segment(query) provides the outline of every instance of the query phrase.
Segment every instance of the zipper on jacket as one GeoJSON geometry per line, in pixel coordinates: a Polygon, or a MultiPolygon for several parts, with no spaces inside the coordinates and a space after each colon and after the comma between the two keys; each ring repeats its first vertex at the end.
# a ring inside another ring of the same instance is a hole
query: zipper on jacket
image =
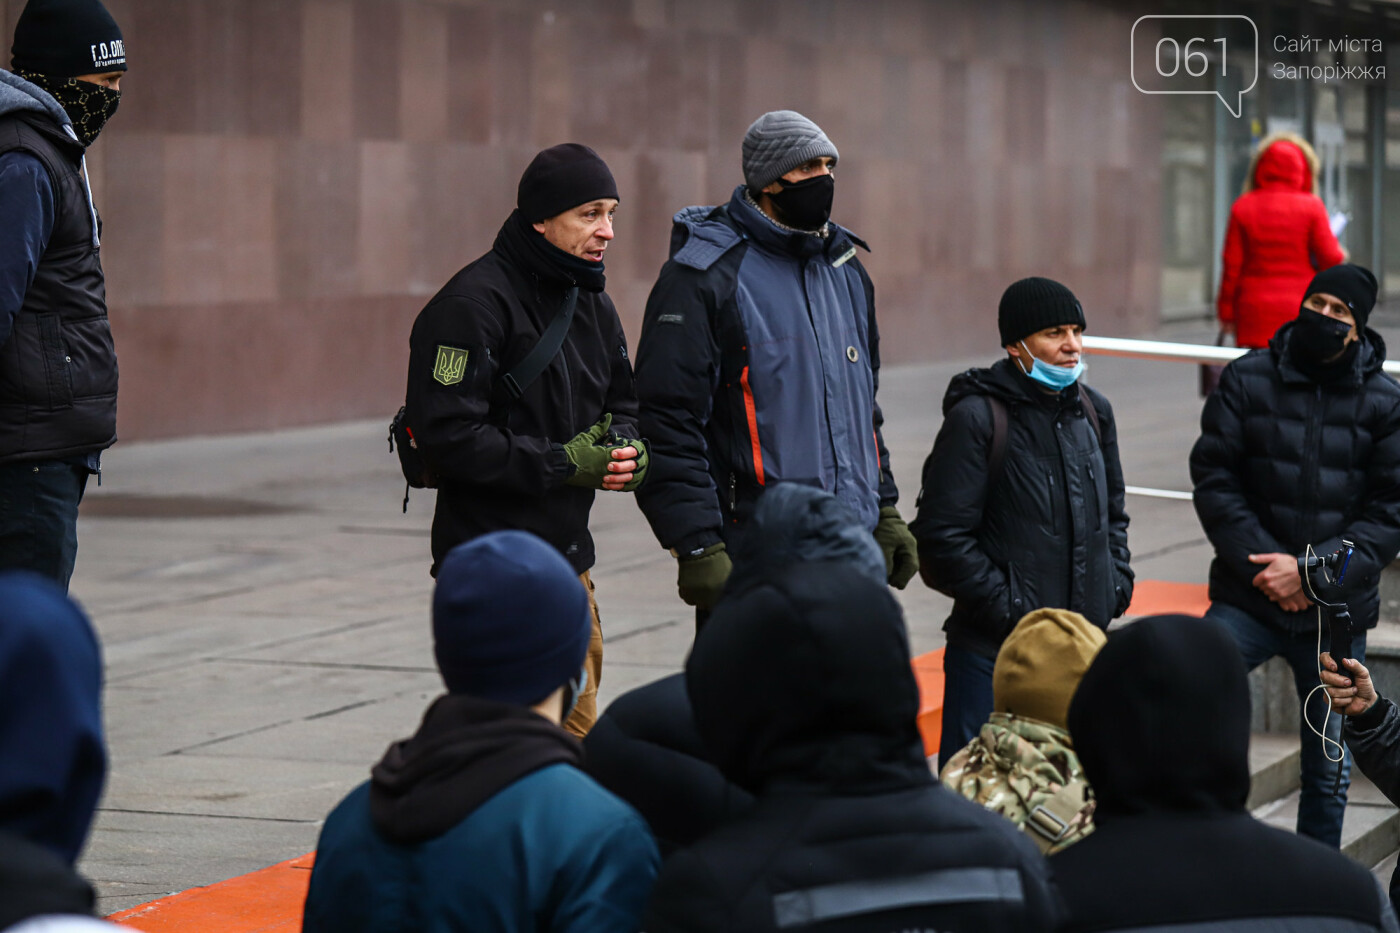
{"type": "Polygon", "coordinates": [[[728,498],[729,510],[732,516],[736,507],[736,493],[737,483],[736,474],[731,471],[729,475],[728,490],[728,498]]]}
{"type": "Polygon", "coordinates": [[[1316,385],[1315,390],[1314,406],[1307,419],[1304,448],[1304,457],[1302,473],[1302,506],[1299,510],[1298,541],[1307,543],[1311,536],[1315,518],[1313,514],[1318,466],[1317,460],[1318,420],[1322,412],[1323,391],[1321,385],[1316,385]]]}

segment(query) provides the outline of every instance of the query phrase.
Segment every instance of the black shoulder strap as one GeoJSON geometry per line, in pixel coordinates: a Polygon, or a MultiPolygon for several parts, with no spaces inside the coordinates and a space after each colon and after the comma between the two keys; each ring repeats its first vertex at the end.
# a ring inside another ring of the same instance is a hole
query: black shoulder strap
{"type": "Polygon", "coordinates": [[[992,435],[988,461],[989,492],[999,480],[1004,466],[1008,431],[1008,413],[1005,403],[1000,399],[992,395],[985,396],[992,419],[992,435]]]}
{"type": "Polygon", "coordinates": [[[1092,427],[1097,441],[1102,445],[1102,432],[1098,413],[1085,386],[1081,381],[1078,385],[1079,397],[1086,416],[1092,427]]]}
{"type": "Polygon", "coordinates": [[[562,307],[540,337],[537,343],[531,350],[501,381],[512,400],[518,400],[531,383],[537,379],[560,349],[571,324],[577,302],[579,289],[576,285],[568,290],[562,307]]]}

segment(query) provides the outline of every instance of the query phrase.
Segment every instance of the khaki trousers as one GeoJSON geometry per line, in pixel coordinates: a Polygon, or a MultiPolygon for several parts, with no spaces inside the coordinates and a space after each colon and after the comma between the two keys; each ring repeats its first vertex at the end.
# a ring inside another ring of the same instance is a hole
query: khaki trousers
{"type": "Polygon", "coordinates": [[[563,724],[565,729],[582,740],[597,720],[597,692],[600,681],[603,653],[603,642],[598,607],[589,572],[585,571],[579,578],[588,592],[592,623],[592,630],[584,665],[587,675],[587,683],[578,698],[574,708],[563,724]]]}

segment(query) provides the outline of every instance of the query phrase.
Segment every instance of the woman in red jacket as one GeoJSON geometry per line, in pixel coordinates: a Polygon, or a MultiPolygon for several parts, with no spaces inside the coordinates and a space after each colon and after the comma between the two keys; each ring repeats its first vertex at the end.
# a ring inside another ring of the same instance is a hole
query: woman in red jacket
{"type": "Polygon", "coordinates": [[[1346,256],[1332,232],[1324,204],[1315,193],[1318,160],[1309,143],[1294,134],[1273,134],[1260,142],[1246,179],[1245,190],[1232,207],[1224,248],[1218,312],[1222,333],[1234,333],[1238,347],[1265,348],[1279,326],[1296,317],[1306,287],[1317,272],[1342,262],[1346,256]]]}

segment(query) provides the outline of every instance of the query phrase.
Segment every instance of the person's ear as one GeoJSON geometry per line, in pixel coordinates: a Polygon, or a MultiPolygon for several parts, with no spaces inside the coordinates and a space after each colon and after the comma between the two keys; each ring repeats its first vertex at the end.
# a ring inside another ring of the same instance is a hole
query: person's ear
{"type": "Polygon", "coordinates": [[[1006,345],[1003,348],[1013,357],[1020,359],[1021,357],[1021,352],[1020,347],[1014,344],[1006,345]]]}
{"type": "Polygon", "coordinates": [[[533,229],[538,233],[544,234],[546,229],[544,223],[536,222],[532,224],[533,229]]]}

